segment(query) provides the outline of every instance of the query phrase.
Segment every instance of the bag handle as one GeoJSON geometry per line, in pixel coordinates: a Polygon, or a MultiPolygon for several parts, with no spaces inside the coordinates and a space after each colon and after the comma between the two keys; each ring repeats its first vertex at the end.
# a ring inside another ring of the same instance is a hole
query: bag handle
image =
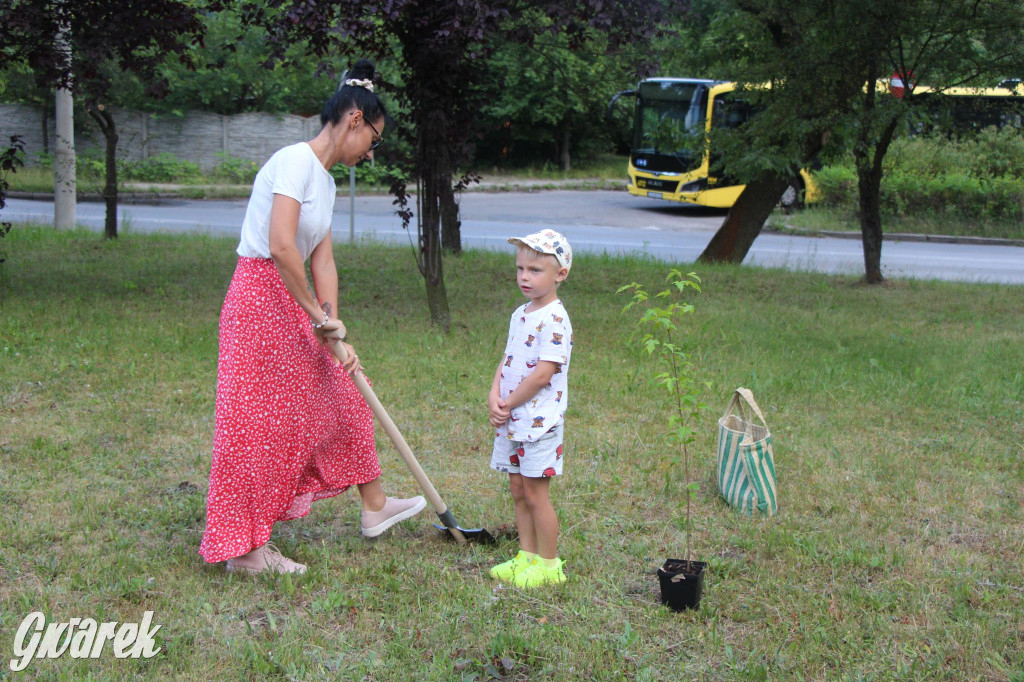
{"type": "Polygon", "coordinates": [[[739,410],[741,418],[746,419],[741,401],[745,402],[749,405],[765,427],[768,428],[763,415],[750,390],[739,386],[735,391],[725,413],[725,417],[731,414],[734,408],[739,410]]]}

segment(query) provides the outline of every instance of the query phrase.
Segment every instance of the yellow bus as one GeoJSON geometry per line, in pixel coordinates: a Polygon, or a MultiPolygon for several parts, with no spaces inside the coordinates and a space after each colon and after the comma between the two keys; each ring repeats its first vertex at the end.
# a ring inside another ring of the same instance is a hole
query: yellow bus
{"type": "Polygon", "coordinates": [[[1024,86],[1018,78],[1005,81],[995,88],[975,88],[963,87],[938,90],[924,86],[914,87],[913,94],[915,104],[924,115],[911,120],[909,131],[911,135],[938,131],[951,136],[963,136],[991,127],[1000,129],[1007,127],[1018,129],[1024,128],[1024,86]]]}
{"type": "MultiPolygon", "coordinates": [[[[753,107],[737,89],[735,82],[687,78],[649,78],[640,82],[635,90],[620,92],[613,97],[610,106],[621,96],[635,95],[632,141],[628,167],[629,184],[627,188],[631,195],[724,208],[731,207],[745,187],[722,173],[714,152],[707,145],[708,134],[716,127],[735,128],[746,122],[753,113],[753,107]]],[[[793,209],[814,198],[814,185],[808,173],[803,170],[785,191],[780,203],[785,210],[793,209]]]]}
{"type": "MultiPolygon", "coordinates": [[[[612,98],[608,113],[621,96],[635,96],[632,143],[628,166],[628,190],[632,195],[723,208],[731,208],[745,187],[724,173],[707,141],[713,128],[735,128],[746,122],[755,111],[735,82],[688,78],[650,78],[640,82],[635,90],[622,91],[612,98]]],[[[954,135],[991,126],[1021,128],[1024,112],[1024,87],[1019,79],[1005,81],[997,88],[960,88],[938,91],[922,86],[912,89],[915,106],[923,115],[912,121],[908,133],[913,134],[937,129],[954,135]]],[[[816,199],[817,190],[806,168],[786,189],[780,201],[782,208],[791,210],[816,199]]],[[[890,91],[896,85],[883,80],[878,83],[879,92],[890,91]]]]}

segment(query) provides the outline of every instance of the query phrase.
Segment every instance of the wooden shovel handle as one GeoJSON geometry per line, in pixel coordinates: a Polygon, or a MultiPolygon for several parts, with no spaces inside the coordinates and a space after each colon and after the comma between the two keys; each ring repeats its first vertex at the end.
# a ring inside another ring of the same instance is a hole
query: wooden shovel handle
{"type": "MultiPolygon", "coordinates": [[[[361,372],[351,375],[356,387],[364,398],[396,448],[426,497],[440,517],[449,510],[418,462],[403,436],[379,400],[361,372]]],[[[335,338],[330,343],[331,352],[343,363],[347,361],[347,352],[343,344],[335,338]]],[[[459,544],[466,544],[466,538],[457,527],[447,527],[459,544]]]]}

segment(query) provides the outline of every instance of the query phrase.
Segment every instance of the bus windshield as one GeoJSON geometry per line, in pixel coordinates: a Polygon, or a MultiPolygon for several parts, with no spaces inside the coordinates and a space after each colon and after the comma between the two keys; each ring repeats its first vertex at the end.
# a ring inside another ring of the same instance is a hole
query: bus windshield
{"type": "Polygon", "coordinates": [[[637,105],[632,150],[635,157],[646,157],[643,166],[653,170],[677,172],[689,170],[700,165],[704,141],[708,90],[704,84],[691,82],[663,81],[648,81],[640,84],[637,95],[637,105]]]}

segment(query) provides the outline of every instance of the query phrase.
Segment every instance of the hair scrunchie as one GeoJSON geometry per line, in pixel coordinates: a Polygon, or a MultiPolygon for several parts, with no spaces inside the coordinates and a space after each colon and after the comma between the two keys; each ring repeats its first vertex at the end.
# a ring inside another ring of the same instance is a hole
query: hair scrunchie
{"type": "Polygon", "coordinates": [[[365,88],[371,92],[375,91],[374,90],[373,81],[366,79],[347,79],[344,84],[346,85],[365,88]]]}

